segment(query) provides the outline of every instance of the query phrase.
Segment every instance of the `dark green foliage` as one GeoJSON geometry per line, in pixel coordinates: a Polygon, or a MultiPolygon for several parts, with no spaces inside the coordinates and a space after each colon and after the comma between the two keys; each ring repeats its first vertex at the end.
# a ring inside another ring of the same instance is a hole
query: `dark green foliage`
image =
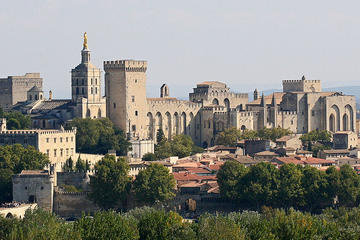
{"type": "Polygon", "coordinates": [[[94,202],[103,208],[107,209],[116,207],[120,202],[125,200],[130,190],[131,186],[131,179],[128,174],[130,169],[129,166],[124,158],[119,158],[116,160],[115,156],[111,155],[106,155],[103,159],[96,163],[95,168],[95,174],[91,177],[90,182],[90,186],[92,191],[90,197],[94,202]]]}
{"type": "Polygon", "coordinates": [[[281,128],[280,127],[272,128],[265,128],[258,131],[250,130],[245,130],[243,131],[234,127],[224,130],[224,131],[217,134],[216,139],[216,144],[220,145],[231,146],[236,146],[236,145],[239,140],[248,139],[254,139],[258,138],[263,139],[275,141],[277,139],[290,134],[292,133],[290,130],[281,128]]]}
{"type": "Polygon", "coordinates": [[[151,204],[155,203],[157,200],[161,202],[172,198],[176,195],[173,192],[175,185],[175,180],[172,174],[170,174],[168,169],[164,166],[159,164],[152,164],[144,170],[141,170],[137,176],[133,184],[134,191],[138,200],[138,201],[151,204]]]}
{"type": "Polygon", "coordinates": [[[42,169],[49,164],[48,157],[44,154],[36,150],[33,146],[29,146],[25,148],[19,144],[11,145],[0,146],[0,202],[12,201],[12,185],[11,178],[12,174],[16,174],[21,172],[23,170],[38,170],[42,169]]]}
{"type": "Polygon", "coordinates": [[[108,150],[116,150],[118,155],[126,155],[127,152],[130,146],[130,144],[126,139],[125,133],[119,129],[113,126],[112,122],[108,118],[96,119],[89,119],[91,118],[84,119],[76,118],[69,124],[68,128],[75,127],[77,128],[76,139],[76,147],[79,152],[94,154],[104,154],[108,153],[108,150]]]}
{"type": "Polygon", "coordinates": [[[161,129],[159,129],[157,135],[159,140],[157,145],[155,147],[155,152],[156,160],[159,160],[167,158],[171,156],[177,156],[181,158],[192,155],[193,154],[203,152],[203,149],[195,145],[192,140],[190,136],[184,135],[177,135],[172,138],[172,140],[168,140],[164,137],[161,129]]]}
{"type": "Polygon", "coordinates": [[[74,230],[79,233],[80,233],[81,239],[92,240],[105,239],[103,240],[111,239],[128,240],[139,239],[139,232],[135,220],[131,218],[123,216],[113,211],[107,211],[105,212],[99,212],[95,214],[93,218],[86,216],[84,216],[78,220],[74,224],[74,230]]]}
{"type": "Polygon", "coordinates": [[[134,209],[125,214],[118,213],[111,211],[98,212],[92,217],[84,215],[74,222],[64,222],[52,214],[40,209],[32,211],[28,211],[23,219],[7,219],[0,216],[0,239],[23,240],[40,240],[44,239],[53,240],[106,240],[110,239],[139,240],[183,240],[226,240],[238,239],[251,240],[316,240],[320,239],[335,240],[360,240],[360,207],[352,208],[326,209],[322,214],[312,215],[291,209],[287,210],[279,209],[263,208],[261,213],[248,211],[214,215],[206,214],[200,216],[198,223],[186,223],[177,213],[145,207],[134,209]]]}
{"type": "Polygon", "coordinates": [[[143,155],[142,160],[145,161],[153,161],[157,160],[156,155],[153,153],[147,153],[143,155]]]}
{"type": "Polygon", "coordinates": [[[160,129],[162,128],[158,129],[156,137],[157,143],[160,143],[166,140],[166,138],[162,129],[160,129]]]}
{"type": "Polygon", "coordinates": [[[74,164],[72,159],[70,156],[70,158],[66,160],[62,168],[62,171],[65,172],[74,172],[74,164]]]}
{"type": "Polygon", "coordinates": [[[146,207],[144,208],[139,208],[132,210],[125,215],[132,218],[134,218],[137,222],[137,226],[139,230],[140,240],[151,240],[155,239],[160,240],[177,239],[179,240],[184,239],[191,240],[196,239],[195,232],[190,228],[189,224],[182,222],[182,218],[176,213],[171,211],[166,213],[164,210],[157,210],[150,208],[146,207]]]}
{"type": "Polygon", "coordinates": [[[88,162],[86,162],[79,157],[81,156],[79,156],[75,165],[75,172],[80,172],[84,173],[90,170],[90,166],[89,166],[88,162]]]}
{"type": "Polygon", "coordinates": [[[22,114],[22,113],[17,111],[5,112],[0,108],[0,118],[6,118],[7,122],[7,129],[11,130],[24,129],[29,129],[31,126],[31,120],[30,116],[22,114]]]}
{"type": "Polygon", "coordinates": [[[232,161],[227,161],[220,169],[217,176],[221,195],[226,199],[246,202],[256,209],[260,209],[261,206],[266,206],[279,207],[287,209],[291,207],[298,209],[318,212],[322,209],[336,204],[349,207],[357,206],[360,202],[360,177],[349,165],[344,165],[338,170],[334,167],[329,168],[324,172],[309,166],[304,167],[292,164],[286,164],[277,169],[271,163],[260,163],[246,169],[236,162],[232,161]]]}

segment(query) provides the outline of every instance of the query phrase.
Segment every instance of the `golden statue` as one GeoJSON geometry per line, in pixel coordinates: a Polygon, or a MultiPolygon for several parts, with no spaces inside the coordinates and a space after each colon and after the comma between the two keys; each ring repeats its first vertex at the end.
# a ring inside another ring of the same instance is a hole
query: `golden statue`
{"type": "Polygon", "coordinates": [[[85,31],[84,36],[83,48],[86,49],[88,48],[87,39],[87,34],[85,31]]]}

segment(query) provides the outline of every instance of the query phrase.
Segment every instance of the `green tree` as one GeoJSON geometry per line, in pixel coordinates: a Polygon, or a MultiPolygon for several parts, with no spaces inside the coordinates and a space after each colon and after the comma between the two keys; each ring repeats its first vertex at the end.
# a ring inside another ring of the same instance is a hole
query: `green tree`
{"type": "Polygon", "coordinates": [[[219,145],[230,146],[234,146],[238,143],[236,142],[241,139],[241,131],[237,129],[234,127],[226,129],[218,134],[217,133],[216,140],[216,144],[219,145]]]}
{"type": "Polygon", "coordinates": [[[96,154],[105,154],[111,149],[116,150],[118,154],[125,155],[127,152],[131,144],[127,141],[124,132],[118,128],[114,127],[111,121],[107,118],[95,119],[86,118],[86,119],[77,118],[72,120],[68,127],[68,128],[75,127],[77,128],[76,139],[76,146],[79,152],[85,153],[96,154]]]}
{"type": "Polygon", "coordinates": [[[172,198],[176,195],[173,192],[175,185],[175,180],[172,174],[170,174],[168,169],[164,166],[159,164],[152,164],[144,170],[141,170],[137,176],[133,184],[134,190],[136,196],[139,201],[151,204],[155,203],[157,200],[161,202],[172,198]]]}
{"type": "Polygon", "coordinates": [[[304,194],[304,190],[302,184],[303,176],[302,167],[294,164],[284,164],[279,171],[279,186],[277,199],[278,201],[278,206],[287,208],[292,207],[301,207],[305,205],[304,194]]]}
{"type": "Polygon", "coordinates": [[[188,156],[192,153],[193,146],[194,144],[190,136],[186,135],[177,135],[173,137],[173,138],[170,142],[172,154],[173,156],[177,156],[180,158],[182,158],[188,156]]]}
{"type": "Polygon", "coordinates": [[[276,140],[277,139],[290,134],[292,133],[290,130],[281,128],[279,127],[275,127],[277,128],[265,128],[258,131],[258,136],[262,139],[266,139],[271,140],[275,142],[276,140]]]}
{"type": "Polygon", "coordinates": [[[66,160],[62,168],[62,171],[65,172],[74,172],[74,166],[72,158],[70,156],[70,158],[66,160]]]}
{"type": "Polygon", "coordinates": [[[220,190],[220,194],[224,197],[228,199],[237,200],[241,199],[242,189],[239,189],[239,182],[244,176],[247,172],[247,170],[243,165],[236,161],[226,161],[220,168],[217,174],[217,180],[220,190]]]}
{"type": "Polygon", "coordinates": [[[262,162],[258,164],[251,166],[249,170],[245,176],[239,181],[239,185],[240,189],[244,189],[244,197],[251,203],[255,204],[258,209],[264,205],[272,205],[275,201],[278,194],[279,184],[279,171],[275,167],[275,166],[269,163],[262,162]]]}
{"type": "Polygon", "coordinates": [[[157,160],[156,155],[153,153],[147,153],[143,155],[142,160],[145,161],[153,161],[157,160]]]}
{"type": "Polygon", "coordinates": [[[164,133],[162,129],[160,127],[157,131],[156,139],[158,144],[166,140],[165,134],[164,133]]]}
{"type": "Polygon", "coordinates": [[[319,208],[330,206],[333,200],[331,196],[327,191],[328,187],[328,183],[326,177],[326,173],[308,165],[303,168],[302,185],[304,191],[304,195],[305,205],[308,211],[312,211],[315,209],[321,209],[319,208]]]}
{"type": "Polygon", "coordinates": [[[17,143],[13,145],[8,145],[0,146],[0,190],[1,194],[0,201],[8,201],[12,199],[12,190],[11,175],[19,173],[23,170],[33,170],[42,169],[50,163],[46,155],[36,150],[33,146],[29,146],[25,148],[17,143]]]}
{"type": "Polygon", "coordinates": [[[11,118],[7,121],[7,129],[12,130],[14,130],[21,129],[21,125],[19,121],[17,119],[11,118]]]}
{"type": "Polygon", "coordinates": [[[74,223],[74,230],[80,233],[82,239],[93,240],[104,239],[117,239],[128,240],[139,239],[139,232],[136,223],[134,219],[125,217],[113,211],[105,211],[103,212],[96,212],[92,219],[88,216],[83,216],[74,223]]]}
{"type": "Polygon", "coordinates": [[[338,190],[339,205],[350,207],[358,206],[360,198],[360,176],[348,165],[344,165],[340,167],[340,186],[338,190]]]}
{"type": "Polygon", "coordinates": [[[7,128],[11,130],[24,129],[29,129],[31,126],[31,119],[29,115],[25,115],[20,112],[16,111],[12,111],[10,112],[3,112],[2,114],[3,116],[2,117],[6,118],[7,122],[7,128]]]}
{"type": "Polygon", "coordinates": [[[220,240],[224,239],[239,240],[245,240],[245,235],[240,226],[231,219],[225,216],[217,215],[216,216],[208,214],[204,214],[206,215],[201,216],[199,220],[198,227],[198,240],[220,240]]]}
{"type": "Polygon", "coordinates": [[[89,167],[87,163],[88,162],[86,162],[79,157],[81,156],[79,156],[75,165],[75,167],[74,171],[79,172],[80,172],[84,173],[88,171],[90,169],[88,169],[89,167]]]}
{"type": "Polygon", "coordinates": [[[116,160],[115,156],[111,155],[106,155],[103,159],[96,163],[95,168],[95,174],[90,177],[90,184],[91,190],[90,198],[97,204],[103,208],[107,209],[112,208],[118,205],[120,201],[125,201],[131,187],[131,178],[128,174],[130,169],[129,166],[124,158],[119,158],[116,160]]]}

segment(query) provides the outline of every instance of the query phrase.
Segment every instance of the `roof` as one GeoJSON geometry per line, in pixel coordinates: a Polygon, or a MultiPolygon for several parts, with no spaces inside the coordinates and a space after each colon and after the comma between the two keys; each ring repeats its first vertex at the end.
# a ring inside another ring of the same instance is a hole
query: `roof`
{"type": "Polygon", "coordinates": [[[176,101],[179,99],[172,97],[164,97],[162,98],[147,98],[147,100],[152,101],[172,101],[176,100],[176,101]]]}
{"type": "Polygon", "coordinates": [[[335,164],[335,161],[331,160],[327,160],[319,158],[311,157],[296,156],[292,157],[279,157],[275,158],[275,161],[278,161],[284,163],[282,164],[287,164],[291,163],[295,164],[304,165],[309,164],[307,165],[318,164],[335,164]]]}
{"type": "Polygon", "coordinates": [[[296,164],[300,164],[300,165],[304,164],[304,162],[300,160],[295,158],[296,157],[278,157],[274,159],[277,160],[275,161],[282,162],[284,164],[289,164],[291,163],[296,164]]]}
{"type": "MultiPolygon", "coordinates": [[[[282,102],[282,97],[287,93],[281,92],[275,92],[271,94],[270,95],[264,96],[265,102],[267,105],[270,105],[272,102],[273,95],[275,95],[275,98],[276,104],[280,104],[281,100],[282,102]]],[[[259,99],[253,101],[248,104],[249,105],[260,105],[261,103],[261,101],[262,97],[257,98],[259,99]]]]}
{"type": "Polygon", "coordinates": [[[40,92],[43,90],[40,90],[36,85],[32,87],[28,92],[40,92]]]}
{"type": "Polygon", "coordinates": [[[322,150],[324,153],[329,154],[334,154],[338,153],[339,154],[341,153],[348,154],[350,151],[346,149],[331,149],[329,150],[322,150]]]}
{"type": "Polygon", "coordinates": [[[218,81],[203,81],[205,82],[198,83],[197,86],[210,86],[215,87],[213,86],[218,87],[226,87],[226,84],[218,81]]]}
{"type": "Polygon", "coordinates": [[[255,153],[255,156],[278,156],[278,154],[274,152],[268,151],[263,151],[261,152],[255,153]]]}
{"type": "Polygon", "coordinates": [[[215,145],[215,146],[204,149],[207,151],[211,151],[214,152],[221,150],[236,150],[237,148],[238,147],[233,147],[221,145],[215,145]]]}
{"type": "Polygon", "coordinates": [[[172,173],[176,181],[193,181],[210,180],[215,180],[217,179],[215,175],[206,176],[202,176],[186,172],[174,172],[172,173]]]}
{"type": "Polygon", "coordinates": [[[287,135],[285,136],[284,136],[280,138],[276,139],[276,142],[285,142],[296,137],[288,135],[287,135]]]}
{"type": "Polygon", "coordinates": [[[20,174],[18,174],[22,176],[27,175],[49,175],[49,172],[46,170],[22,170],[20,174]]]}
{"type": "Polygon", "coordinates": [[[312,154],[312,152],[311,151],[303,150],[297,150],[296,153],[301,154],[312,154]]]}
{"type": "Polygon", "coordinates": [[[204,166],[204,165],[198,162],[195,162],[191,161],[193,162],[188,162],[180,164],[174,165],[173,164],[173,168],[197,168],[203,166],[204,166]]]}

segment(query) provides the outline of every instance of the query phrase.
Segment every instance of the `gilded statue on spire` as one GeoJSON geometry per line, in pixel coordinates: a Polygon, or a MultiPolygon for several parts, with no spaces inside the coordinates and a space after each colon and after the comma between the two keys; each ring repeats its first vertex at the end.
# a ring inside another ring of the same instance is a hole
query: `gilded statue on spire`
{"type": "Polygon", "coordinates": [[[84,49],[88,49],[87,37],[87,33],[85,31],[84,36],[83,47],[84,49]]]}

